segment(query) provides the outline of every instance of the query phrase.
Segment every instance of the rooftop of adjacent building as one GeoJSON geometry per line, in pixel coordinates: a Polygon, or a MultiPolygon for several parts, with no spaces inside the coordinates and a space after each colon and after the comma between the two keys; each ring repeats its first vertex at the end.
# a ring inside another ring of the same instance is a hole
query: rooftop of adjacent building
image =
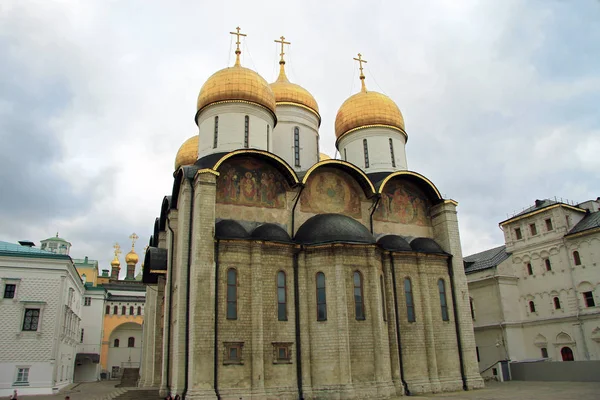
{"type": "Polygon", "coordinates": [[[465,270],[465,273],[469,274],[470,273],[495,267],[508,258],[510,254],[506,252],[506,246],[502,245],[497,247],[480,252],[463,258],[465,270]]]}
{"type": "Polygon", "coordinates": [[[536,199],[534,205],[527,207],[520,211],[512,214],[507,214],[507,219],[501,222],[500,221],[500,226],[512,220],[543,209],[557,205],[568,207],[578,211],[594,213],[600,210],[600,197],[595,200],[590,200],[579,203],[569,200],[556,197],[553,198],[541,199],[536,199]]]}
{"type": "Polygon", "coordinates": [[[34,243],[25,239],[17,244],[8,242],[0,241],[0,255],[8,256],[23,257],[38,258],[55,259],[72,260],[69,256],[65,254],[54,253],[36,248],[34,243]]]}

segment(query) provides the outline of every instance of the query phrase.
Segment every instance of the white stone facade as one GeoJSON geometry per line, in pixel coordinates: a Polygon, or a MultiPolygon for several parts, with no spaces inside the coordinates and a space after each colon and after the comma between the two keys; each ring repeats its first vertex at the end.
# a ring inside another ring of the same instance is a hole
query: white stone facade
{"type": "Polygon", "coordinates": [[[82,355],[76,360],[74,382],[91,382],[100,380],[100,375],[101,369],[99,361],[99,357],[101,353],[103,324],[104,316],[106,292],[102,287],[88,287],[86,286],[82,316],[80,340],[77,346],[77,353],[82,355]]]}
{"type": "Polygon", "coordinates": [[[397,130],[387,127],[366,127],[349,133],[342,136],[337,145],[340,152],[340,158],[361,168],[367,174],[390,171],[404,170],[408,169],[407,164],[405,147],[406,145],[406,136],[397,130]],[[367,145],[368,167],[365,161],[365,140],[367,145]],[[390,147],[390,139],[393,143],[390,147]]]}
{"type": "Polygon", "coordinates": [[[20,394],[49,394],[73,382],[73,377],[77,345],[80,341],[80,332],[84,286],[70,258],[65,255],[53,255],[43,256],[40,250],[30,258],[25,251],[17,256],[4,255],[0,248],[0,288],[4,297],[0,300],[0,313],[2,317],[0,328],[0,396],[7,396],[17,389],[20,394]],[[15,285],[14,297],[6,298],[7,285],[15,285]],[[35,328],[36,316],[39,312],[35,328]]]}
{"type": "Polygon", "coordinates": [[[288,104],[277,104],[276,111],[278,121],[274,131],[272,152],[283,159],[296,171],[305,171],[319,161],[319,120],[316,114],[299,106],[288,104]],[[299,137],[298,149],[295,142],[296,129],[299,137]]]}
{"type": "MultiPolygon", "coordinates": [[[[469,272],[469,261],[479,255],[466,257],[470,293],[474,310],[474,326],[480,361],[479,365],[482,372],[499,360],[509,359],[513,361],[546,358],[556,361],[569,360],[571,351],[573,360],[600,360],[600,229],[590,222],[597,219],[598,201],[575,206],[547,201],[538,201],[537,206],[500,224],[505,234],[507,258],[498,264],[485,269],[469,272]]],[[[493,375],[493,370],[487,370],[483,375],[493,375]]]]}

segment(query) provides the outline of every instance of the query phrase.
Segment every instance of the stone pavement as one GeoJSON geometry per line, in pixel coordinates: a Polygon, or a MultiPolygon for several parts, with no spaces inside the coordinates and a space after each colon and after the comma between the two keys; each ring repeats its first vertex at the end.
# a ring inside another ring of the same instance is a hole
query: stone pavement
{"type": "Polygon", "coordinates": [[[416,396],[408,398],[401,398],[405,400],[411,399],[446,400],[525,400],[600,400],[600,383],[584,382],[549,382],[512,381],[503,383],[493,382],[486,382],[486,388],[473,391],[465,391],[422,396],[416,396]]]}
{"type": "MultiPolygon", "coordinates": [[[[531,382],[513,381],[504,383],[490,382],[486,383],[486,388],[474,391],[465,391],[422,396],[400,397],[397,400],[406,400],[413,399],[418,400],[522,400],[600,400],[600,383],[578,382],[531,382]]],[[[19,398],[34,400],[63,400],[66,395],[70,396],[72,400],[98,400],[112,398],[112,396],[125,391],[121,388],[114,388],[120,381],[102,381],[93,383],[86,383],[75,385],[58,395],[38,396],[19,396],[19,398]]]]}

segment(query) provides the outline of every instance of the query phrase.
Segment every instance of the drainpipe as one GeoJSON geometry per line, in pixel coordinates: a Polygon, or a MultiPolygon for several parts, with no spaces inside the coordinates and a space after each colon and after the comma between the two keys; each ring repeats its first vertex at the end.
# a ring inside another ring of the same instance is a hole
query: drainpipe
{"type": "Polygon", "coordinates": [[[295,226],[295,210],[299,200],[301,196],[301,194],[304,189],[304,185],[301,184],[300,189],[294,203],[291,214],[292,215],[291,228],[291,235],[290,235],[292,238],[295,234],[295,230],[294,232],[295,226]]]}
{"type": "Polygon", "coordinates": [[[398,302],[396,281],[395,266],[393,257],[392,252],[389,252],[389,257],[392,276],[394,305],[396,332],[398,346],[399,364],[401,381],[405,389],[406,396],[410,396],[411,394],[404,376],[403,357],[402,352],[401,339],[399,319],[398,302]]]}
{"type": "Polygon", "coordinates": [[[462,351],[462,345],[460,335],[460,328],[458,320],[458,316],[456,298],[454,282],[454,275],[452,267],[452,255],[448,255],[447,262],[448,273],[450,278],[450,284],[453,307],[454,318],[456,335],[460,367],[461,372],[461,376],[463,383],[463,390],[467,391],[468,389],[465,373],[463,356],[462,351]]]}
{"type": "Polygon", "coordinates": [[[374,202],[372,210],[370,214],[370,230],[372,234],[374,233],[373,222],[373,215],[376,210],[379,203],[381,199],[381,196],[377,194],[376,198],[375,202],[374,202]]]}
{"type": "Polygon", "coordinates": [[[187,265],[186,294],[186,320],[185,343],[185,378],[184,387],[181,398],[185,400],[188,389],[189,373],[189,347],[190,325],[190,282],[192,243],[193,221],[195,194],[195,190],[193,182],[193,178],[188,178],[191,188],[191,199],[189,221],[188,246],[187,265]]]}
{"type": "Polygon", "coordinates": [[[214,318],[214,362],[213,369],[214,381],[213,385],[218,400],[221,400],[220,394],[218,388],[218,332],[219,296],[219,240],[217,239],[214,243],[215,276],[215,295],[214,318]]]}
{"type": "Polygon", "coordinates": [[[304,400],[302,386],[303,383],[302,378],[302,367],[301,348],[300,325],[299,285],[298,278],[298,256],[301,249],[295,249],[293,256],[294,291],[295,322],[296,357],[296,368],[299,400],[304,400]]]}
{"type": "Polygon", "coordinates": [[[169,223],[171,222],[167,223],[167,227],[171,233],[170,250],[169,254],[170,260],[169,268],[168,270],[169,294],[168,298],[169,302],[168,306],[165,307],[167,311],[168,315],[167,335],[167,339],[166,364],[166,382],[165,386],[170,391],[171,390],[169,378],[170,374],[170,362],[171,340],[171,334],[172,312],[171,308],[172,290],[173,259],[174,249],[174,232],[169,223]]]}

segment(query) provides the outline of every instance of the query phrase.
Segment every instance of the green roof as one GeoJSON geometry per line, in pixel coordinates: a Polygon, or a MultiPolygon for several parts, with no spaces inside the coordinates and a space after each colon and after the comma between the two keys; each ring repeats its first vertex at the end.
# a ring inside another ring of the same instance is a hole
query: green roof
{"type": "Polygon", "coordinates": [[[55,259],[70,260],[71,258],[67,255],[54,253],[32,247],[24,246],[7,242],[0,241],[0,255],[5,256],[22,257],[55,259]]]}

